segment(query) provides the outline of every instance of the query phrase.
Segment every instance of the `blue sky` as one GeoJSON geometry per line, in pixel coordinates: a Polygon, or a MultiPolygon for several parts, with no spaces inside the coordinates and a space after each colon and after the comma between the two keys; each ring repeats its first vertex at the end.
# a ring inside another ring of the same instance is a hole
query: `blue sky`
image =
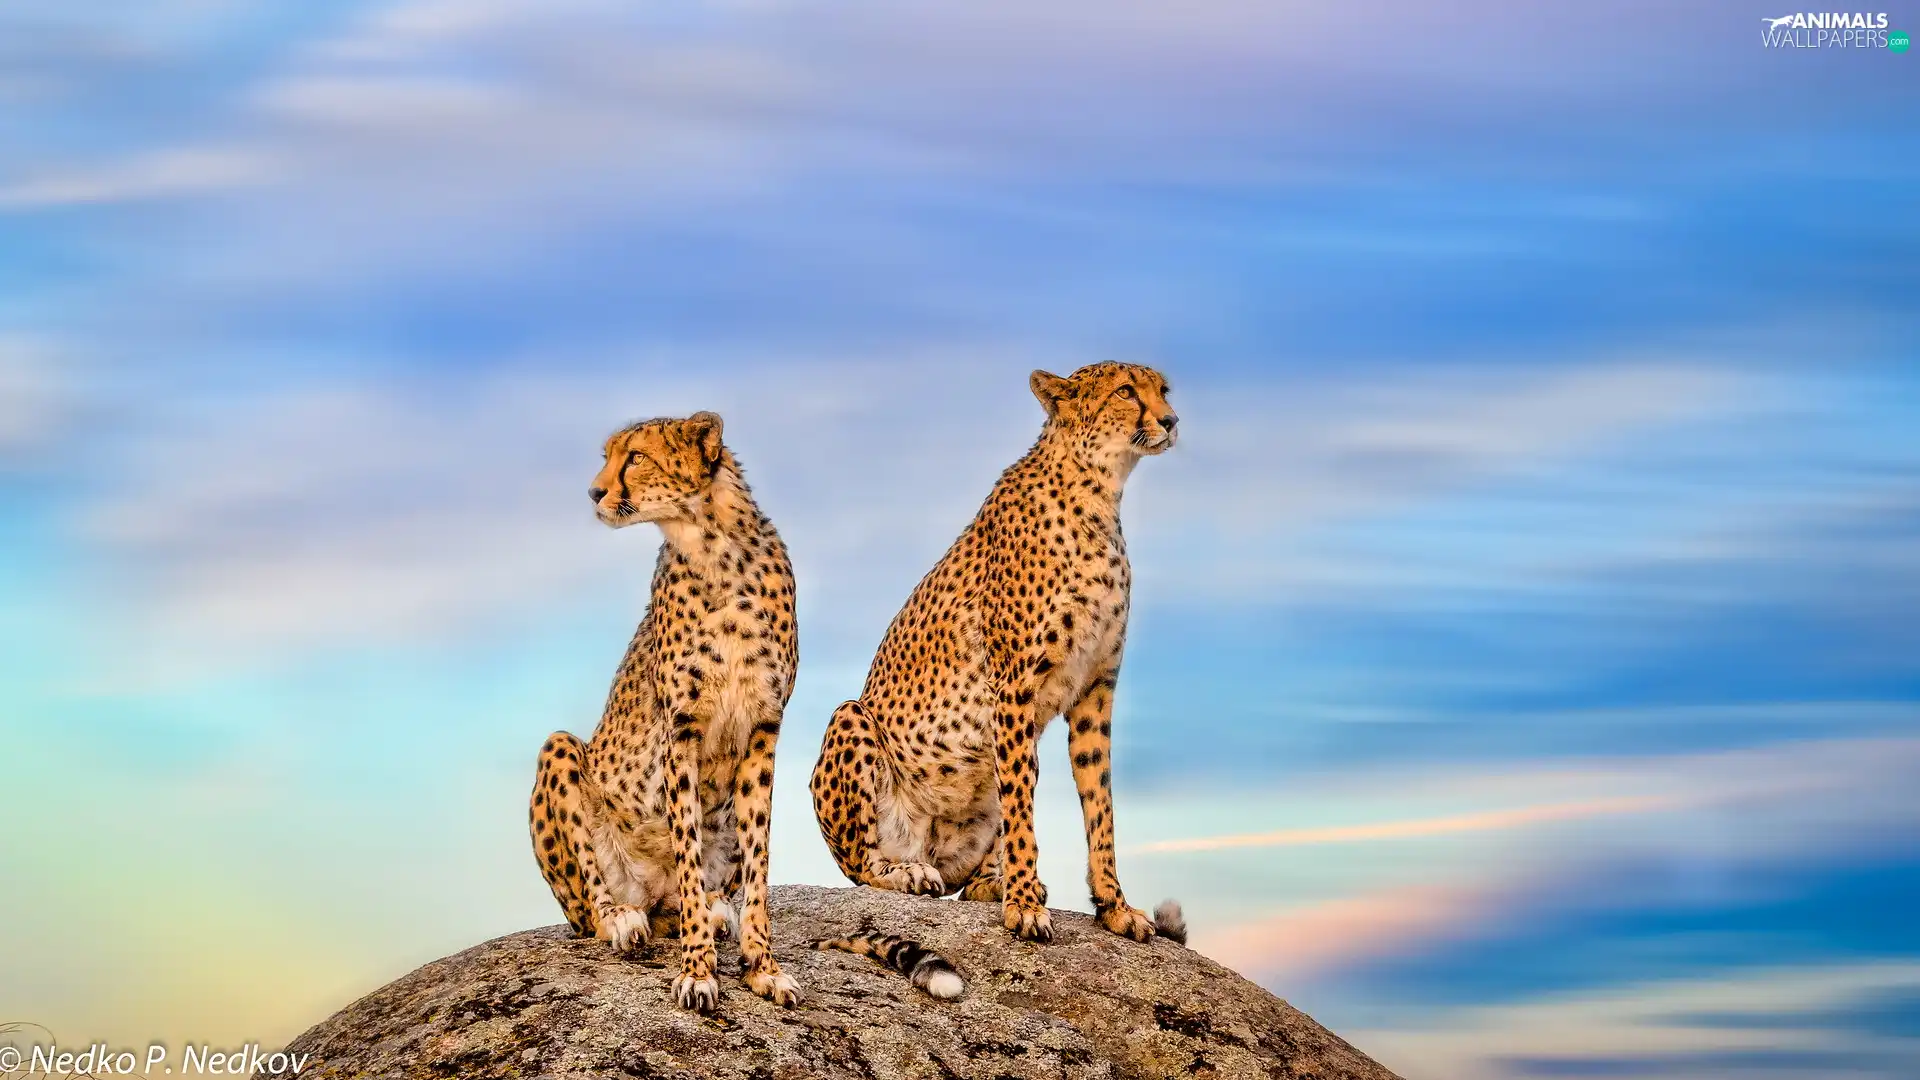
{"type": "MultiPolygon", "coordinates": [[[[1410,1077],[1906,1077],[1919,1070],[1920,942],[1898,916],[1920,900],[1920,496],[1920,145],[1912,138],[1920,60],[1878,48],[1763,49],[1761,9],[1735,5],[1035,5],[529,2],[282,5],[183,2],[13,6],[0,16],[0,732],[14,769],[0,796],[0,948],[10,959],[0,1010],[81,1041],[286,1039],[360,991],[483,937],[556,920],[521,831],[534,748],[556,726],[587,732],[643,597],[654,539],[598,527],[580,498],[604,433],[631,417],[714,409],[797,560],[804,664],[778,761],[775,880],[835,882],[803,785],[831,705],[855,692],[885,622],[1040,423],[1024,377],[1108,357],[1150,361],[1170,374],[1186,437],[1136,473],[1125,507],[1138,591],[1116,729],[1123,877],[1136,901],[1179,895],[1203,949],[1268,985],[1410,1077]]],[[[1058,900],[1077,899],[1081,845],[1064,767],[1043,780],[1043,869],[1058,900]]]]}

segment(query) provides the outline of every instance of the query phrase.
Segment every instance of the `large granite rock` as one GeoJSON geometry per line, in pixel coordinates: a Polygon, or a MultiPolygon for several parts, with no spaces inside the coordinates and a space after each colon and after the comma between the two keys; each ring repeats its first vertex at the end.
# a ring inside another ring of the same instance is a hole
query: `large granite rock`
{"type": "Polygon", "coordinates": [[[643,956],[622,960],[597,940],[578,939],[559,926],[508,935],[428,965],[350,1005],[295,1040],[289,1051],[311,1054],[301,1080],[526,1077],[736,1078],[756,1080],[1085,1078],[1252,1077],[1391,1080],[1394,1075],[1268,992],[1198,954],[1161,938],[1143,945],[1113,935],[1082,914],[1054,911],[1055,942],[1041,946],[1017,941],[999,926],[999,905],[927,899],[868,889],[783,886],[772,891],[774,953],[806,995],[798,1009],[782,1009],[750,993],[737,979],[737,952],[722,942],[722,1005],[714,1016],[693,1015],[669,1003],[668,985],[677,969],[677,941],[657,941],[643,956]],[[807,949],[809,940],[863,929],[911,936],[949,956],[968,981],[958,1001],[936,1001],[865,957],[807,949]]]}

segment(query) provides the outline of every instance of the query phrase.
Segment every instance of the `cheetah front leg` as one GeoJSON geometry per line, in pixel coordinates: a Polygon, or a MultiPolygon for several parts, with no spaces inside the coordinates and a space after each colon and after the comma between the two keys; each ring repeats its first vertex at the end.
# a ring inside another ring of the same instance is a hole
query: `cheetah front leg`
{"type": "Polygon", "coordinates": [[[673,715],[668,758],[671,798],[670,812],[680,903],[680,927],[682,946],[682,970],[671,986],[680,1007],[708,1013],[718,1006],[719,986],[715,976],[714,929],[704,882],[701,833],[702,812],[698,787],[698,757],[707,726],[690,712],[676,709],[673,715]]]}
{"type": "Polygon", "coordinates": [[[1139,941],[1149,940],[1155,932],[1152,920],[1145,913],[1126,904],[1117,876],[1112,797],[1110,787],[1111,714],[1118,670],[1114,665],[1100,672],[1084,694],[1063,715],[1069,726],[1069,748],[1082,811],[1088,850],[1087,880],[1094,908],[1102,924],[1114,932],[1139,941]]]}
{"type": "Polygon", "coordinates": [[[1037,779],[1035,707],[1031,688],[1004,689],[996,713],[996,767],[1001,804],[1000,847],[1002,862],[1003,925],[1022,939],[1050,942],[1052,933],[1044,892],[1037,875],[1037,844],[1033,820],[1033,801],[1037,779]]]}
{"type": "Polygon", "coordinates": [[[778,706],[772,706],[770,718],[760,719],[751,733],[748,749],[736,769],[734,806],[741,858],[742,903],[739,938],[745,968],[743,980],[753,992],[788,1008],[798,1004],[800,994],[795,980],[783,973],[771,954],[767,901],[768,838],[774,765],[774,748],[781,723],[778,706]]]}

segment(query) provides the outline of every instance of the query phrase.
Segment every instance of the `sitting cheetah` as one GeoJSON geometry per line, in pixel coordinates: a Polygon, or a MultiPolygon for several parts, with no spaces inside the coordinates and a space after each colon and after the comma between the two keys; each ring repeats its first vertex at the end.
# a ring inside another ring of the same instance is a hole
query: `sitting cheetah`
{"type": "Polygon", "coordinates": [[[614,528],[651,520],[664,532],[647,607],[619,668],[600,723],[587,744],[565,731],[553,734],[541,750],[530,809],[531,836],[542,872],[575,932],[597,936],[625,953],[677,923],[683,964],[672,989],[682,1007],[711,1012],[719,1000],[713,940],[734,917],[726,896],[744,893],[737,930],[749,988],[787,1007],[798,1003],[798,988],[771,957],[766,907],[769,813],[775,744],[797,665],[794,580],[783,541],[753,501],[734,456],[722,443],[720,417],[704,411],[684,420],[654,419],[631,425],[607,439],[605,463],[590,489],[600,521],[614,528]]]}
{"type": "Polygon", "coordinates": [[[1053,717],[1064,712],[1089,849],[1088,883],[1099,919],[1108,929],[1141,941],[1159,933],[1185,942],[1178,905],[1164,904],[1154,919],[1127,904],[1117,880],[1109,773],[1110,719],[1128,614],[1130,573],[1118,514],[1123,485],[1139,459],[1174,446],[1176,422],[1164,377],[1149,367],[1104,363],[1081,368],[1067,379],[1036,370],[1029,384],[1048,414],[1042,433],[1028,454],[1006,470],[972,523],[920,583],[885,634],[860,698],[838,707],[810,782],[817,818],[841,871],[856,883],[908,892],[1002,901],[1004,925],[1023,939],[1051,939],[1045,889],[1037,877],[1033,810],[1038,736],[1053,717]]]}

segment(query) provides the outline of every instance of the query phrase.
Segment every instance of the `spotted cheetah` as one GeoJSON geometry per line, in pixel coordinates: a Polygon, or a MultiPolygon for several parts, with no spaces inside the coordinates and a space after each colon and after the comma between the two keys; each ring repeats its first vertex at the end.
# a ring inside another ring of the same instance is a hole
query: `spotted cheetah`
{"type": "Polygon", "coordinates": [[[1064,714],[1089,851],[1088,883],[1099,920],[1112,931],[1143,942],[1157,932],[1184,942],[1185,926],[1171,901],[1152,918],[1126,903],[1116,874],[1109,765],[1111,715],[1129,608],[1130,570],[1118,515],[1123,486],[1139,459],[1173,447],[1177,422],[1162,374],[1148,367],[1101,362],[1064,378],[1036,370],[1029,384],[1048,415],[1041,435],[1025,456],[1005,471],[975,518],[918,586],[887,630],[859,699],[843,703],[833,715],[810,784],[819,825],[843,874],[856,883],[907,892],[1001,901],[1005,928],[1028,940],[1051,939],[1045,889],[1037,876],[1033,808],[1039,735],[1054,716],[1064,714]]]}
{"type": "Polygon", "coordinates": [[[652,581],[650,602],[618,669],[600,723],[586,744],[568,732],[553,733],[541,750],[530,806],[531,837],[541,870],[573,929],[627,953],[676,928],[681,940],[681,972],[672,987],[680,1006],[706,1012],[717,1007],[714,938],[728,928],[738,935],[748,988],[784,1006],[798,1003],[799,988],[770,955],[767,910],[768,831],[775,745],[797,666],[794,577],[783,542],[753,500],[736,460],[722,441],[721,417],[705,411],[683,420],[653,419],[617,431],[605,444],[606,461],[589,490],[600,521],[614,528],[654,521],[664,535],[652,581]],[[727,896],[742,894],[737,924],[727,896]]]}

